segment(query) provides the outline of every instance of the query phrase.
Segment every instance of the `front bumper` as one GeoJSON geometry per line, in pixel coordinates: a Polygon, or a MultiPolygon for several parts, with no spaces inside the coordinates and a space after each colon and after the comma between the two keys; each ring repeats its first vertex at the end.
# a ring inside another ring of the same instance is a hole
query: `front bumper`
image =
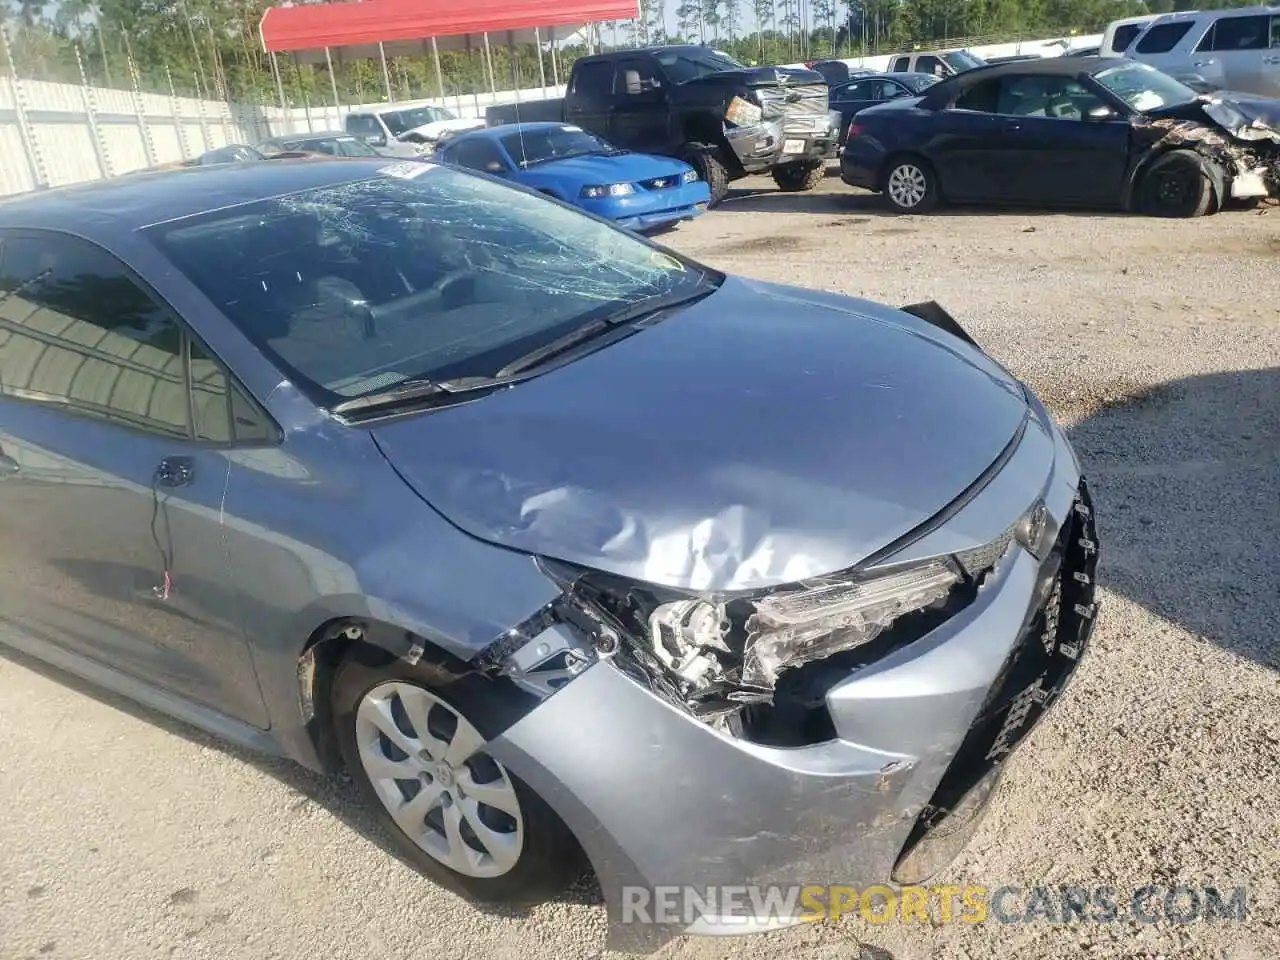
{"type": "Polygon", "coordinates": [[[678,221],[691,219],[705,212],[710,200],[709,186],[703,180],[657,190],[647,190],[628,196],[593,199],[581,198],[575,202],[583,209],[610,220],[623,227],[635,230],[651,229],[678,221]]]}
{"type": "Polygon", "coordinates": [[[1095,614],[1093,577],[1097,553],[1087,489],[1062,432],[1034,417],[1017,452],[1000,474],[930,538],[987,533],[998,504],[1006,514],[1011,494],[1028,503],[1041,496],[1059,545],[1042,560],[1014,544],[970,604],[932,632],[855,672],[828,691],[826,702],[837,736],[829,741],[799,748],[768,747],[723,735],[660,699],[604,661],[589,668],[491,743],[490,750],[551,804],[578,838],[601,884],[610,916],[610,948],[645,952],[684,932],[746,933],[779,925],[776,918],[708,917],[692,931],[681,925],[623,923],[625,898],[630,890],[682,885],[701,890],[746,884],[804,885],[909,882],[940,867],[937,843],[947,811],[994,780],[1003,762],[1066,684],[1088,640],[1095,614]]]}
{"type": "Polygon", "coordinates": [[[780,164],[832,159],[836,157],[839,143],[840,115],[837,111],[830,111],[824,115],[801,116],[765,121],[757,125],[738,127],[726,127],[726,138],[742,169],[749,174],[765,172],[780,164]]]}

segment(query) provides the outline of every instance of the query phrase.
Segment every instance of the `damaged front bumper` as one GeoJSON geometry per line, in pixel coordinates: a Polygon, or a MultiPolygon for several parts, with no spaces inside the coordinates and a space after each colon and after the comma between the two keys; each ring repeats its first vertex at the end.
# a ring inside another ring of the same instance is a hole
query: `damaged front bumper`
{"type": "Polygon", "coordinates": [[[742,126],[725,125],[725,137],[740,166],[748,174],[765,172],[781,164],[832,159],[837,156],[840,122],[840,114],[834,110],[820,115],[802,115],[766,120],[759,123],[742,126]]]}
{"type": "Polygon", "coordinates": [[[623,922],[626,890],[686,885],[698,891],[741,884],[854,884],[920,881],[951,860],[978,820],[961,812],[983,805],[1004,761],[1066,684],[1088,641],[1095,616],[1096,539],[1089,494],[1065,437],[1033,402],[1025,429],[1000,469],[949,518],[885,561],[920,561],[960,542],[994,542],[1008,522],[1009,503],[1037,504],[1038,536],[1007,539],[968,604],[912,641],[846,670],[826,686],[818,710],[829,720],[830,731],[799,746],[770,745],[710,723],[637,681],[620,668],[608,634],[588,652],[570,624],[549,622],[487,652],[490,662],[532,690],[542,683],[545,700],[490,744],[490,752],[519,775],[554,808],[580,841],[602,886],[610,918],[610,948],[645,952],[682,933],[746,933],[777,926],[777,918],[707,916],[694,928],[623,922]]]}

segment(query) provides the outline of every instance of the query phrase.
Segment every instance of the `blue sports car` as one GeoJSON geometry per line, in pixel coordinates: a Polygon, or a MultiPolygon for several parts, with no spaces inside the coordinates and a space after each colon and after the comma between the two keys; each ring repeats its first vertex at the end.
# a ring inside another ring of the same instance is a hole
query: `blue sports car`
{"type": "Polygon", "coordinates": [[[629,152],[616,147],[578,127],[561,123],[540,122],[505,125],[463,134],[437,149],[434,159],[508,179],[567,202],[633,230],[647,230],[667,226],[705,213],[710,197],[709,188],[692,167],[676,159],[629,152]]]}

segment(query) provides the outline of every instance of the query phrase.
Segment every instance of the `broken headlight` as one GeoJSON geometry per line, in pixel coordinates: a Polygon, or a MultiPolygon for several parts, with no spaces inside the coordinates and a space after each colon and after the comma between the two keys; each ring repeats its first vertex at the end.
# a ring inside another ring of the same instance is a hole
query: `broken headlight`
{"type": "Polygon", "coordinates": [[[743,680],[748,683],[772,686],[780,670],[868,643],[898,617],[941,600],[963,578],[959,567],[952,560],[939,560],[869,579],[834,582],[807,589],[770,595],[755,602],[755,611],[747,623],[748,639],[743,668],[743,680]]]}

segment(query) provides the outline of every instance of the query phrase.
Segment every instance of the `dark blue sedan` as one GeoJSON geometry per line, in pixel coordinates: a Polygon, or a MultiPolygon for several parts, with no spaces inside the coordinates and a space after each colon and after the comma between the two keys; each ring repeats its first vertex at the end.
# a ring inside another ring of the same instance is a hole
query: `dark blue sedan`
{"type": "Polygon", "coordinates": [[[504,125],[459,136],[438,149],[434,159],[504,178],[567,202],[630,229],[647,230],[669,226],[704,213],[710,200],[709,188],[691,166],[673,158],[629,152],[616,147],[576,126],[549,122],[504,125]]]}
{"type": "Polygon", "coordinates": [[[1263,131],[1280,129],[1280,101],[1225,93],[1208,97],[1146,64],[1120,59],[1058,57],[972,69],[926,89],[922,95],[860,110],[850,125],[841,161],[841,178],[848,184],[882,192],[891,207],[901,213],[925,213],[941,201],[1119,207],[1167,217],[1196,217],[1220,208],[1229,200],[1255,203],[1280,189],[1280,142],[1263,131]]]}

